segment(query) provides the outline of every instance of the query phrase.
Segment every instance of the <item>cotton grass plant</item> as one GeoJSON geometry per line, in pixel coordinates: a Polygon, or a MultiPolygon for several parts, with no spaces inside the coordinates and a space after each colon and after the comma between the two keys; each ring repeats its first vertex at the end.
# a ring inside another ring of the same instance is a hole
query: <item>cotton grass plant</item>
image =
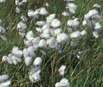
{"type": "Polygon", "coordinates": [[[101,0],[96,1],[90,0],[63,0],[59,1],[59,0],[31,0],[0,0],[0,87],[91,87],[103,87],[103,57],[102,59],[103,53],[103,26],[102,6],[103,1],[101,0]]]}

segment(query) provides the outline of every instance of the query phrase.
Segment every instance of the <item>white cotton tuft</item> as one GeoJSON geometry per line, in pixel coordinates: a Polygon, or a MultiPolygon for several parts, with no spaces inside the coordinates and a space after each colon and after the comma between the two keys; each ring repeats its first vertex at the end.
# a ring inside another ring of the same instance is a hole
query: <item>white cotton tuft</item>
{"type": "Polygon", "coordinates": [[[19,14],[21,11],[19,7],[16,7],[15,11],[17,11],[15,12],[19,14]]]}
{"type": "Polygon", "coordinates": [[[50,29],[46,28],[48,29],[44,29],[40,36],[41,37],[46,39],[50,38],[50,29]]]}
{"type": "Polygon", "coordinates": [[[56,28],[60,26],[61,24],[61,22],[57,19],[53,19],[51,22],[51,27],[56,28]]]}
{"type": "Polygon", "coordinates": [[[6,0],[0,0],[0,3],[2,3],[6,2],[6,0]]]}
{"type": "Polygon", "coordinates": [[[58,70],[60,75],[63,76],[64,76],[66,67],[67,66],[63,65],[58,69],[60,70],[58,70]]]}
{"type": "Polygon", "coordinates": [[[74,18],[76,19],[70,20],[67,21],[67,25],[70,27],[74,27],[77,28],[79,26],[80,22],[79,23],[78,18],[74,18]]]}
{"type": "Polygon", "coordinates": [[[35,10],[28,10],[28,13],[27,13],[29,17],[31,17],[35,16],[34,11],[35,10]]]}
{"type": "Polygon", "coordinates": [[[52,21],[56,16],[56,14],[50,14],[50,15],[46,17],[46,19],[47,23],[53,22],[52,21]]]}
{"type": "Polygon", "coordinates": [[[41,70],[39,69],[36,70],[35,66],[34,69],[29,72],[29,78],[32,83],[33,83],[37,82],[41,80],[41,75],[40,77],[41,70]]]}
{"type": "Polygon", "coordinates": [[[69,83],[68,79],[64,78],[63,77],[60,81],[62,87],[70,87],[70,83],[69,83]]]}
{"type": "MultiPolygon", "coordinates": [[[[5,37],[6,31],[6,29],[4,27],[0,26],[0,39],[5,40],[7,40],[6,35],[5,37]]],[[[1,20],[1,22],[2,22],[2,21],[1,20]]]]}
{"type": "Polygon", "coordinates": [[[42,63],[42,58],[40,57],[36,57],[33,63],[34,66],[40,66],[42,63]]]}
{"type": "Polygon", "coordinates": [[[58,81],[55,85],[55,87],[70,87],[70,83],[69,82],[66,78],[62,78],[59,83],[58,81]]]}
{"type": "Polygon", "coordinates": [[[83,30],[80,32],[82,36],[86,35],[87,33],[87,31],[85,30],[83,30]]]}
{"type": "Polygon", "coordinates": [[[57,42],[55,38],[54,37],[50,37],[52,38],[47,39],[47,45],[51,48],[56,48],[57,46],[57,42]]]}
{"type": "Polygon", "coordinates": [[[42,31],[43,30],[39,27],[37,27],[35,28],[37,32],[41,33],[42,31]]]}
{"type": "Polygon", "coordinates": [[[48,14],[48,10],[47,12],[46,8],[42,7],[40,8],[39,9],[39,14],[45,16],[43,15],[47,15],[48,14]]]}
{"type": "Polygon", "coordinates": [[[25,35],[25,34],[27,26],[25,22],[21,21],[17,24],[17,30],[20,36],[21,35],[23,38],[25,35]]]}
{"type": "Polygon", "coordinates": [[[54,30],[53,35],[55,36],[59,35],[62,31],[62,29],[60,28],[58,28],[54,30]]]}
{"type": "Polygon", "coordinates": [[[68,8],[70,13],[75,14],[77,7],[78,6],[74,3],[68,3],[66,6],[66,8],[68,8]]]}
{"type": "Polygon", "coordinates": [[[4,74],[2,75],[0,75],[0,87],[10,87],[11,83],[11,80],[10,80],[8,75],[4,74]]]}
{"type": "Polygon", "coordinates": [[[84,17],[86,20],[90,20],[90,18],[94,18],[93,17],[97,19],[100,19],[100,15],[98,11],[95,9],[90,10],[87,14],[86,13],[84,17]]]}
{"type": "Polygon", "coordinates": [[[49,3],[47,1],[45,4],[46,7],[49,7],[49,3]]]}
{"type": "Polygon", "coordinates": [[[28,9],[28,14],[27,12],[28,17],[33,18],[38,18],[39,14],[39,10],[37,8],[35,11],[30,9],[29,11],[28,9]]]}
{"type": "Polygon", "coordinates": [[[87,23],[87,21],[85,20],[83,20],[82,24],[84,27],[87,23]]]}
{"type": "Polygon", "coordinates": [[[35,51],[34,53],[35,49],[33,46],[29,46],[28,48],[24,48],[23,52],[23,56],[26,57],[30,56],[28,57],[34,57],[35,55],[35,51]]]}
{"type": "Polygon", "coordinates": [[[99,34],[95,31],[93,31],[93,35],[95,38],[99,38],[99,34]]]}
{"type": "Polygon", "coordinates": [[[4,34],[6,31],[4,27],[0,26],[0,33],[4,34]]]}
{"type": "Polygon", "coordinates": [[[21,21],[17,24],[17,30],[22,31],[26,29],[27,27],[26,23],[25,23],[21,21]]]}
{"type": "Polygon", "coordinates": [[[44,30],[48,30],[50,27],[49,23],[45,23],[47,24],[43,25],[41,29],[43,30],[44,33],[44,30]]]}
{"type": "Polygon", "coordinates": [[[96,24],[95,22],[94,29],[96,30],[100,30],[102,27],[100,23],[98,21],[96,24]]]}
{"type": "Polygon", "coordinates": [[[0,82],[4,81],[10,78],[9,77],[9,76],[5,74],[4,75],[0,75],[0,82]]]}
{"type": "Polygon", "coordinates": [[[57,42],[59,43],[64,42],[68,40],[68,35],[65,33],[61,33],[57,35],[57,42]]]}
{"type": "Polygon", "coordinates": [[[23,55],[22,50],[19,50],[19,48],[15,46],[14,48],[13,46],[12,53],[13,54],[17,57],[22,57],[22,53],[23,55]]]}
{"type": "Polygon", "coordinates": [[[45,21],[38,21],[37,20],[36,25],[41,26],[45,25],[45,21]]]}
{"type": "Polygon", "coordinates": [[[33,37],[32,43],[35,50],[39,47],[40,37],[35,37],[34,39],[33,37]]]}
{"type": "Polygon", "coordinates": [[[39,47],[46,47],[47,45],[46,40],[45,39],[41,39],[39,43],[39,47]]]}
{"type": "Polygon", "coordinates": [[[27,40],[32,40],[34,35],[32,31],[28,31],[25,37],[26,37],[27,40]]]}
{"type": "Polygon", "coordinates": [[[18,6],[20,6],[28,2],[26,1],[28,0],[15,0],[15,4],[18,6]]]}
{"type": "Polygon", "coordinates": [[[102,8],[100,7],[102,6],[97,3],[96,3],[92,6],[96,8],[102,8]]]}
{"type": "Polygon", "coordinates": [[[33,57],[31,57],[27,56],[29,57],[24,57],[24,61],[26,66],[29,66],[31,63],[33,59],[31,58],[33,57]]]}
{"type": "Polygon", "coordinates": [[[23,55],[22,51],[23,50],[21,50],[17,47],[14,46],[12,49],[11,54],[10,52],[7,56],[3,56],[2,59],[3,62],[7,62],[7,63],[16,65],[22,61],[22,53],[23,55]]]}
{"type": "Polygon", "coordinates": [[[76,31],[70,34],[71,39],[72,38],[79,38],[81,35],[80,31],[76,31]]]}
{"type": "Polygon", "coordinates": [[[10,87],[11,83],[11,80],[7,80],[7,81],[0,83],[0,87],[10,87]]]}
{"type": "Polygon", "coordinates": [[[61,13],[63,14],[61,15],[66,16],[70,16],[69,12],[65,11],[61,13]]]}
{"type": "Polygon", "coordinates": [[[25,15],[21,15],[20,19],[24,22],[27,22],[28,19],[25,15]]]}

